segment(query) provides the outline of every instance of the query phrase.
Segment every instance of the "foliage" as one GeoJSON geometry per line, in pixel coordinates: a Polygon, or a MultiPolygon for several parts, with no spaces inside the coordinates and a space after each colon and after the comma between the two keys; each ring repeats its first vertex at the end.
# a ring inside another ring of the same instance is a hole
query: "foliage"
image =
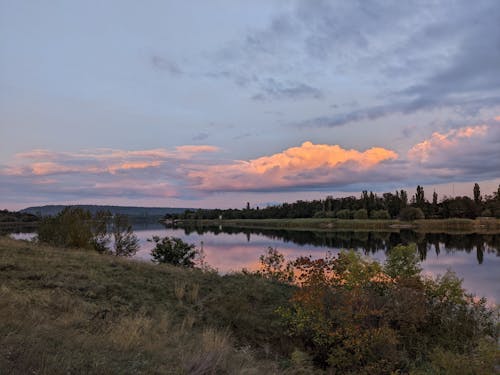
{"type": "Polygon", "coordinates": [[[393,247],[383,267],[378,262],[365,259],[353,251],[340,253],[337,257],[329,255],[321,259],[300,256],[293,264],[299,287],[292,299],[292,307],[282,307],[278,311],[291,337],[302,342],[302,349],[312,357],[315,364],[333,373],[352,374],[386,374],[398,371],[407,372],[412,369],[425,369],[430,363],[437,368],[445,363],[442,358],[470,359],[477,362],[477,358],[481,358],[483,366],[491,372],[495,364],[495,356],[483,348],[485,340],[493,342],[498,339],[498,317],[493,310],[487,307],[485,300],[478,300],[464,291],[458,278],[450,272],[434,280],[422,278],[415,245],[393,247]]]}
{"type": "Polygon", "coordinates": [[[424,219],[425,217],[424,213],[423,212],[420,208],[412,207],[405,207],[407,208],[403,208],[400,212],[400,220],[406,221],[410,221],[424,219]]]}
{"type": "Polygon", "coordinates": [[[132,256],[136,253],[139,248],[139,241],[137,237],[133,232],[132,227],[129,222],[127,216],[117,214],[113,219],[113,227],[112,231],[114,239],[114,244],[113,246],[114,250],[113,254],[117,256],[132,256]]]}
{"type": "Polygon", "coordinates": [[[336,212],[336,217],[340,219],[351,219],[352,217],[352,212],[348,209],[342,209],[336,212]]]}
{"type": "Polygon", "coordinates": [[[414,278],[419,276],[421,271],[420,263],[420,259],[418,255],[417,249],[415,244],[411,244],[407,246],[399,245],[390,250],[384,266],[384,270],[386,274],[393,278],[414,278]]]}
{"type": "Polygon", "coordinates": [[[371,219],[386,220],[390,219],[391,217],[388,211],[386,210],[380,209],[382,210],[374,210],[370,213],[370,217],[371,219]]]}
{"type": "Polygon", "coordinates": [[[257,274],[265,278],[278,281],[285,282],[292,282],[294,279],[294,275],[293,266],[291,262],[285,262],[285,258],[283,254],[279,253],[276,248],[268,247],[267,252],[259,257],[260,265],[260,269],[257,274]]]}
{"type": "Polygon", "coordinates": [[[35,215],[23,212],[19,212],[4,210],[0,210],[0,223],[31,223],[39,221],[39,217],[35,215]]]}
{"type": "Polygon", "coordinates": [[[166,236],[162,238],[158,236],[154,236],[147,240],[155,243],[155,247],[151,251],[152,261],[155,263],[167,263],[179,266],[190,267],[194,267],[196,258],[199,253],[194,244],[190,244],[186,243],[179,238],[166,236]]]}
{"type": "Polygon", "coordinates": [[[79,208],[67,207],[54,217],[45,217],[40,223],[38,230],[38,241],[57,246],[77,248],[92,248],[93,242],[92,224],[91,223],[92,218],[89,212],[79,208]]]}
{"type": "Polygon", "coordinates": [[[172,219],[193,220],[218,220],[221,216],[224,220],[245,219],[283,219],[306,218],[327,218],[352,219],[359,210],[366,210],[369,218],[376,219],[383,219],[403,217],[408,213],[414,213],[418,211],[402,211],[407,207],[420,209],[417,219],[421,218],[420,211],[425,217],[440,218],[467,218],[474,219],[481,214],[484,210],[488,209],[492,216],[500,218],[500,190],[481,196],[480,188],[477,184],[470,190],[474,200],[468,197],[443,197],[439,202],[437,193],[433,193],[430,203],[425,197],[423,186],[418,185],[415,193],[409,202],[407,190],[398,190],[378,195],[370,191],[363,191],[359,197],[351,196],[336,198],[328,196],[324,199],[320,199],[308,201],[300,200],[295,202],[269,206],[264,208],[246,206],[242,209],[209,209],[187,210],[181,213],[171,215],[172,219]]]}
{"type": "Polygon", "coordinates": [[[77,207],[67,207],[54,217],[50,216],[42,219],[38,229],[38,240],[43,243],[68,248],[76,248],[93,249],[100,253],[107,254],[112,254],[118,256],[131,256],[135,254],[139,247],[139,242],[133,231],[126,215],[116,215],[113,217],[108,211],[100,211],[93,215],[88,211],[77,207]],[[111,239],[113,235],[113,249],[110,247],[111,239]]]}
{"type": "Polygon", "coordinates": [[[363,209],[356,210],[353,215],[353,218],[358,220],[363,219],[368,219],[368,212],[367,210],[363,208],[363,209]]]}

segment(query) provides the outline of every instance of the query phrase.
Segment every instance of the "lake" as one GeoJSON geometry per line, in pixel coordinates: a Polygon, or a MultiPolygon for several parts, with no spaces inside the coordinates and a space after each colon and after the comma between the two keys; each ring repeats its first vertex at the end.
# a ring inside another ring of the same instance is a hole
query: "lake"
{"type": "MultiPolygon", "coordinates": [[[[492,303],[500,303],[500,234],[485,235],[477,234],[450,234],[418,233],[408,230],[402,230],[398,232],[334,231],[325,232],[281,230],[240,229],[216,227],[192,228],[167,228],[160,224],[136,224],[134,229],[140,241],[141,247],[135,257],[140,260],[149,261],[153,243],[146,241],[153,236],[175,236],[204,250],[206,263],[223,273],[245,269],[256,270],[259,264],[258,259],[270,246],[275,247],[290,260],[302,255],[311,255],[316,258],[322,257],[329,251],[336,255],[341,249],[354,249],[367,256],[383,262],[387,250],[400,243],[416,243],[422,264],[424,274],[435,276],[443,274],[449,269],[455,272],[463,281],[463,285],[468,291],[487,298],[492,303]]],[[[32,233],[17,233],[13,237],[29,239],[35,235],[32,233]]]]}

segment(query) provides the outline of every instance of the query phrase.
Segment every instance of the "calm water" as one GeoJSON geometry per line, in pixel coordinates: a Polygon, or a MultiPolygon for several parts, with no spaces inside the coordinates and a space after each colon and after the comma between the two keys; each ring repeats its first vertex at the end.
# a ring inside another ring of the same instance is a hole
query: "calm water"
{"type": "MultiPolygon", "coordinates": [[[[148,262],[150,252],[154,245],[146,240],[154,235],[179,237],[186,242],[195,244],[198,248],[203,247],[207,263],[224,273],[246,268],[252,270],[258,268],[258,258],[270,246],[275,247],[289,259],[293,259],[301,255],[311,255],[315,257],[322,257],[330,250],[334,255],[342,249],[354,249],[374,259],[383,261],[387,250],[400,243],[417,242],[424,273],[434,276],[445,273],[447,269],[451,269],[462,279],[465,288],[479,296],[487,297],[489,301],[498,304],[500,300],[500,234],[492,235],[483,235],[417,234],[411,231],[402,231],[398,233],[364,232],[323,232],[276,230],[246,230],[216,227],[208,228],[179,229],[167,228],[159,224],[135,225],[134,230],[140,240],[141,248],[135,257],[148,262]]],[[[32,238],[34,233],[20,233],[12,235],[17,238],[32,238]]]]}

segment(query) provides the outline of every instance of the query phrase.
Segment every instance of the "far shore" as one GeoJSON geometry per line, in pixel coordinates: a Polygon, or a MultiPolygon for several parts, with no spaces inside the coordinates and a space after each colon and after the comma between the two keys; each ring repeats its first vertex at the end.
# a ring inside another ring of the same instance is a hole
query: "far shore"
{"type": "Polygon", "coordinates": [[[344,230],[397,232],[403,229],[409,229],[417,232],[436,233],[461,233],[500,234],[500,219],[492,218],[462,219],[457,218],[445,219],[427,219],[411,221],[410,222],[397,220],[378,220],[374,219],[360,220],[331,219],[319,218],[296,218],[292,219],[243,219],[217,220],[179,220],[174,223],[179,226],[220,226],[240,228],[273,229],[308,230],[317,231],[340,231],[344,230]]]}

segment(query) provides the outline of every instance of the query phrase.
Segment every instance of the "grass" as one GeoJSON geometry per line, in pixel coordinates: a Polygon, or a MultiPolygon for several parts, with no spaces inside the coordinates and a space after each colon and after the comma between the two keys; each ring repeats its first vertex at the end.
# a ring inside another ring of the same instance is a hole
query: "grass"
{"type": "Polygon", "coordinates": [[[318,218],[298,218],[294,219],[246,219],[185,221],[184,224],[213,225],[222,225],[228,227],[268,229],[286,229],[303,230],[324,231],[341,230],[398,232],[401,229],[412,229],[419,232],[454,233],[476,233],[489,234],[500,233],[500,219],[490,218],[479,218],[475,220],[454,218],[448,219],[432,219],[418,220],[411,222],[407,222],[396,220],[382,220],[374,219],[358,220],[354,219],[348,220],[340,219],[318,218]]]}
{"type": "Polygon", "coordinates": [[[212,273],[103,256],[89,251],[58,249],[0,237],[0,374],[134,374],[138,373],[159,374],[265,374],[295,373],[289,369],[282,370],[284,357],[280,354],[291,350],[284,341],[274,312],[276,308],[287,304],[293,288],[248,275],[236,274],[222,276],[212,273]]]}

